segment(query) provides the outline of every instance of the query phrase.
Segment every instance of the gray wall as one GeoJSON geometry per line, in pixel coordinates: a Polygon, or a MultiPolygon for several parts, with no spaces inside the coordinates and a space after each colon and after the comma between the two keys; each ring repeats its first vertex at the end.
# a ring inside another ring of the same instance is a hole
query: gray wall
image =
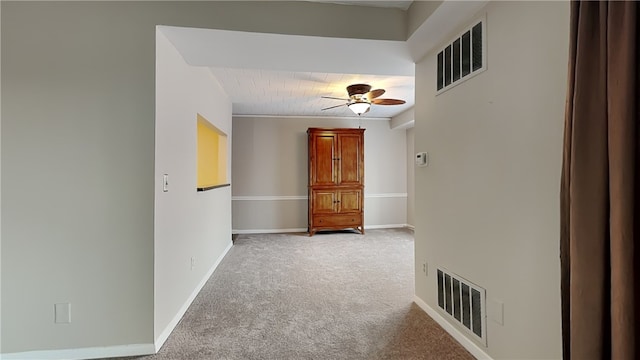
{"type": "Polygon", "coordinates": [[[154,125],[154,58],[155,29],[134,21],[137,8],[113,4],[9,3],[2,2],[2,239],[2,343],[4,352],[151,343],[153,339],[153,212],[154,125]],[[72,324],[53,324],[53,303],[71,302],[72,324]]]}
{"type": "MultiPolygon", "coordinates": [[[[154,235],[155,25],[168,25],[308,35],[406,40],[406,14],[401,11],[298,2],[2,2],[1,7],[1,193],[2,352],[11,352],[152,343],[154,339],[154,235]],[[72,302],[72,325],[53,325],[53,303],[72,302]],[[374,26],[353,26],[354,19],[365,19],[374,26]]],[[[496,358],[560,358],[560,331],[557,206],[568,37],[568,4],[564,2],[495,2],[486,7],[489,45],[489,69],[479,76],[436,97],[434,93],[434,53],[417,63],[415,149],[430,152],[431,166],[416,169],[416,259],[428,259],[431,273],[440,264],[486,288],[488,299],[504,301],[504,326],[489,321],[489,354],[496,358]]],[[[435,277],[416,274],[416,295],[435,308],[435,277]]]]}
{"type": "MultiPolygon", "coordinates": [[[[406,136],[406,155],[405,153],[407,168],[407,207],[406,211],[407,223],[412,228],[415,224],[415,183],[414,179],[415,175],[415,166],[414,157],[415,153],[414,146],[414,135],[415,111],[413,107],[393,117],[390,122],[390,127],[395,130],[404,132],[406,136]]],[[[415,6],[416,2],[411,7],[415,6]]]]}
{"type": "Polygon", "coordinates": [[[416,65],[416,97],[422,100],[416,104],[415,151],[429,151],[431,165],[415,169],[416,200],[415,259],[427,259],[430,273],[426,278],[418,262],[416,269],[416,294],[432,308],[437,309],[436,267],[441,266],[486,289],[488,304],[488,348],[481,348],[495,359],[561,359],[560,277],[559,266],[559,194],[568,51],[569,6],[568,2],[491,2],[480,14],[486,14],[488,59],[486,71],[436,96],[437,48],[416,65]],[[499,310],[498,303],[504,303],[503,324],[498,324],[499,310]]]}
{"type": "Polygon", "coordinates": [[[403,40],[406,36],[403,11],[370,8],[365,10],[328,4],[265,2],[8,2],[1,3],[2,65],[2,181],[2,352],[13,352],[152,343],[154,339],[154,167],[155,25],[169,25],[310,35],[403,40]],[[53,303],[70,302],[72,306],[72,324],[53,325],[53,303]],[[377,26],[353,27],[353,19],[366,18],[377,26]]]}
{"type": "Polygon", "coordinates": [[[414,1],[411,5],[408,12],[407,21],[407,31],[408,37],[412,35],[434,12],[442,3],[444,1],[438,0],[433,0],[429,1],[414,1]]]}
{"type": "Polygon", "coordinates": [[[413,226],[416,224],[415,219],[415,171],[416,167],[415,162],[415,131],[413,127],[406,130],[407,154],[407,195],[408,193],[407,201],[407,224],[413,226]]]}
{"type": "MultiPolygon", "coordinates": [[[[0,270],[2,268],[2,225],[0,220],[0,270]]],[[[1,153],[2,145],[1,147],[2,120],[1,101],[0,101],[0,166],[2,155],[1,157],[2,151],[1,153]]],[[[0,310],[2,307],[2,277],[0,273],[0,310]]],[[[0,326],[0,354],[2,354],[2,326],[0,326]]],[[[1,71],[2,66],[1,45],[0,48],[0,69],[1,71]]],[[[0,190],[1,188],[2,170],[1,165],[0,167],[0,190]]],[[[0,22],[1,20],[2,8],[0,5],[0,22]]],[[[2,28],[0,23],[0,45],[1,43],[1,28],[2,28]]],[[[0,85],[2,82],[2,75],[0,71],[0,85]]],[[[2,98],[1,85],[0,87],[0,99],[2,98]]],[[[1,190],[0,192],[0,204],[2,203],[1,197],[1,190]]],[[[2,207],[0,205],[0,218],[1,220],[1,211],[2,207]]],[[[1,317],[1,311],[0,313],[0,319],[1,317]]]]}
{"type": "Polygon", "coordinates": [[[406,139],[404,130],[390,130],[388,120],[359,120],[355,118],[334,119],[314,118],[239,117],[233,119],[234,138],[232,167],[233,179],[233,228],[235,233],[273,231],[300,231],[307,228],[307,203],[308,163],[306,130],[310,127],[357,127],[361,124],[365,131],[365,227],[402,226],[406,224],[406,164],[403,160],[406,153],[406,139]]]}

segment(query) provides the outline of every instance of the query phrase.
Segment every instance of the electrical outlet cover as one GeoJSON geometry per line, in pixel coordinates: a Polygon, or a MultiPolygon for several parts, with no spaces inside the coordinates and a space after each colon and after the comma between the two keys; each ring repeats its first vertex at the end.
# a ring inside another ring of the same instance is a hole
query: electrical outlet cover
{"type": "Polygon", "coordinates": [[[55,316],[54,321],[55,323],[60,324],[71,323],[70,304],[71,303],[58,303],[54,304],[54,312],[55,316]]]}

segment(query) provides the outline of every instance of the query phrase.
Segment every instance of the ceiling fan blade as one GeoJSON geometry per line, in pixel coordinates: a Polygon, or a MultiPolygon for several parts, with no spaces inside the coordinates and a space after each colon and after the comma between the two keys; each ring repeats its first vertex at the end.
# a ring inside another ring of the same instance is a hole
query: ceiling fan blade
{"type": "Polygon", "coordinates": [[[374,99],[370,102],[373,104],[380,105],[398,105],[405,104],[405,102],[404,100],[394,99],[374,99]]]}
{"type": "MultiPolygon", "coordinates": [[[[335,108],[348,105],[348,103],[344,103],[346,104],[342,104],[338,105],[325,108],[321,109],[321,111],[322,111],[335,108]]],[[[341,100],[343,100],[342,98],[341,100]]]]}
{"type": "Polygon", "coordinates": [[[348,101],[349,99],[335,97],[325,96],[320,97],[323,98],[330,99],[339,100],[348,101]]]}
{"type": "Polygon", "coordinates": [[[383,89],[374,89],[376,90],[369,91],[366,95],[370,101],[380,96],[385,93],[385,90],[383,89]]]}

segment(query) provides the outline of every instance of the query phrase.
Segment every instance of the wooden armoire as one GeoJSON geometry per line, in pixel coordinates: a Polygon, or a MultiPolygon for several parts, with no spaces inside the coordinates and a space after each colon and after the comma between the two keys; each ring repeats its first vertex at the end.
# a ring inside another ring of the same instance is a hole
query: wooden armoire
{"type": "Polygon", "coordinates": [[[365,129],[346,129],[308,128],[309,173],[308,194],[309,192],[308,231],[310,236],[314,235],[317,230],[337,230],[353,228],[364,234],[364,133],[365,129]]]}

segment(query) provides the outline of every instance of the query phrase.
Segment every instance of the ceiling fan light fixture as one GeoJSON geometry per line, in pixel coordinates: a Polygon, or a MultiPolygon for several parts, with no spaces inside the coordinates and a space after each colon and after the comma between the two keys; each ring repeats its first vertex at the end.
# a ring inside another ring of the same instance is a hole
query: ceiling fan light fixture
{"type": "Polygon", "coordinates": [[[371,104],[363,101],[364,102],[354,102],[348,105],[349,109],[351,109],[355,114],[360,115],[369,111],[370,107],[371,104]]]}
{"type": "Polygon", "coordinates": [[[383,89],[379,89],[371,90],[371,86],[367,84],[354,84],[347,87],[347,91],[350,98],[344,99],[331,96],[321,96],[324,98],[347,101],[347,102],[339,105],[327,107],[320,110],[328,110],[343,106],[349,107],[355,114],[359,116],[369,111],[372,104],[377,105],[398,105],[405,104],[405,100],[387,98],[383,99],[379,98],[386,91],[383,89]]]}

